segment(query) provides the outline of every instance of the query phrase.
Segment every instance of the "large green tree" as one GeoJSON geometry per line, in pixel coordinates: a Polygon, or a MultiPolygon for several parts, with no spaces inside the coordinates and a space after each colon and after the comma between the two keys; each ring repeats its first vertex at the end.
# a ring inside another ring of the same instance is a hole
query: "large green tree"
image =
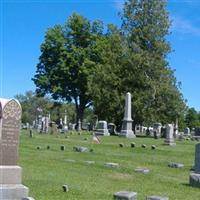
{"type": "Polygon", "coordinates": [[[75,103],[76,111],[76,121],[83,119],[84,110],[91,105],[91,97],[88,91],[88,77],[93,71],[100,58],[96,52],[96,44],[99,38],[103,37],[103,24],[99,21],[91,22],[85,18],[75,13],[74,13],[63,26],[57,25],[47,31],[45,36],[45,40],[41,46],[41,55],[39,59],[39,63],[37,66],[37,70],[33,80],[37,88],[37,93],[42,95],[49,94],[56,100],[60,99],[64,102],[69,102],[73,101],[75,103]]]}
{"type": "Polygon", "coordinates": [[[92,79],[92,84],[90,84],[90,89],[94,102],[94,108],[96,112],[100,117],[114,122],[120,125],[123,115],[124,97],[127,91],[132,93],[132,103],[134,124],[144,124],[149,125],[156,121],[164,123],[175,122],[176,118],[182,118],[185,108],[185,104],[182,95],[179,90],[179,85],[174,75],[174,71],[170,69],[167,60],[167,56],[171,51],[170,45],[166,38],[169,33],[170,22],[166,8],[166,2],[163,0],[126,0],[123,11],[121,14],[122,20],[122,25],[121,30],[117,30],[114,26],[109,27],[106,39],[106,44],[103,44],[104,48],[101,52],[102,63],[97,66],[95,74],[92,79]]]}

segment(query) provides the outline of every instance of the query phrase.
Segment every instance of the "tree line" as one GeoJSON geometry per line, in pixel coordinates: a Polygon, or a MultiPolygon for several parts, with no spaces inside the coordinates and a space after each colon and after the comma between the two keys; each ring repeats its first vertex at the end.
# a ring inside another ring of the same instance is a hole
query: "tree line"
{"type": "Polygon", "coordinates": [[[91,21],[77,13],[73,13],[62,26],[59,24],[47,30],[44,41],[41,45],[41,53],[33,80],[36,86],[36,94],[42,96],[49,95],[52,99],[66,103],[71,103],[75,105],[76,121],[83,120],[84,112],[87,108],[91,108],[98,119],[103,119],[120,126],[123,115],[124,99],[126,92],[132,93],[132,104],[134,124],[149,125],[154,122],[169,123],[175,122],[178,117],[180,124],[184,124],[187,110],[186,104],[180,89],[180,84],[176,79],[174,72],[170,67],[167,58],[168,55],[171,51],[171,47],[167,37],[169,34],[170,22],[165,0],[127,0],[120,15],[121,21],[121,26],[119,27],[113,24],[104,25],[103,21],[97,20],[91,21]]]}

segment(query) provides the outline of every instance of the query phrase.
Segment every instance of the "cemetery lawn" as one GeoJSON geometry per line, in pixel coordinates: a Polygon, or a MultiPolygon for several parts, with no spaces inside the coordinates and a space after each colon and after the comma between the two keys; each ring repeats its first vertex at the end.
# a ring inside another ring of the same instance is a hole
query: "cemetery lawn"
{"type": "Polygon", "coordinates": [[[79,136],[75,133],[67,138],[62,134],[58,135],[39,134],[35,133],[33,138],[29,138],[28,131],[23,130],[20,137],[19,160],[19,164],[23,169],[23,184],[29,187],[29,195],[39,200],[112,200],[115,192],[123,190],[138,192],[138,200],[145,200],[145,196],[153,195],[168,196],[170,200],[200,200],[200,189],[189,187],[189,179],[190,169],[194,162],[194,154],[196,141],[176,141],[177,145],[172,147],[163,145],[163,139],[156,140],[152,138],[139,137],[134,139],[130,139],[120,138],[116,136],[106,137],[101,137],[101,144],[93,144],[91,141],[91,134],[85,133],[79,136]],[[77,145],[87,147],[94,150],[93,152],[85,152],[81,153],[73,151],[73,147],[77,145]],[[185,164],[183,169],[168,168],[168,162],[175,162],[185,164]],[[133,172],[136,167],[144,167],[150,169],[150,174],[144,174],[133,172]],[[107,162],[119,163],[119,167],[115,168],[110,168],[103,165],[107,162]],[[63,192],[62,187],[66,183],[70,189],[68,193],[63,192]],[[133,148],[130,147],[131,142],[135,142],[137,147],[133,148]],[[151,145],[157,145],[157,150],[151,150],[151,145]],[[88,164],[83,161],[95,161],[95,164],[88,164]],[[60,150],[60,145],[65,145],[65,151],[60,150]],[[147,148],[141,148],[141,144],[146,144],[147,148]],[[119,147],[120,142],[124,144],[124,147],[119,147]],[[46,149],[49,144],[51,149],[46,149]],[[39,145],[42,149],[36,149],[39,145]]]}

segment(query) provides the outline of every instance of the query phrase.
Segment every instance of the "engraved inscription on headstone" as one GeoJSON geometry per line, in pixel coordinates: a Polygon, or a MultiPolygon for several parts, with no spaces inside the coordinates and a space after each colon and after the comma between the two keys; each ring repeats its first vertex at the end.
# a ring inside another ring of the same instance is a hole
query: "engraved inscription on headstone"
{"type": "Polygon", "coordinates": [[[0,165],[16,165],[17,163],[18,152],[19,134],[20,126],[21,112],[21,108],[18,102],[14,100],[7,100],[7,101],[3,103],[5,104],[0,106],[0,165]]]}

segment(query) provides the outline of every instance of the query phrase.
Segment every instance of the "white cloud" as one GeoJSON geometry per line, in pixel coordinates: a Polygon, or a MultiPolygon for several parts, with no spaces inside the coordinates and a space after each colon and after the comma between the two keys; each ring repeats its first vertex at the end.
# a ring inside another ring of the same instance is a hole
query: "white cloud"
{"type": "Polygon", "coordinates": [[[172,19],[172,31],[175,31],[179,33],[186,34],[191,34],[196,36],[200,36],[200,28],[195,26],[196,25],[193,25],[191,21],[181,18],[182,17],[173,16],[172,19]]]}

